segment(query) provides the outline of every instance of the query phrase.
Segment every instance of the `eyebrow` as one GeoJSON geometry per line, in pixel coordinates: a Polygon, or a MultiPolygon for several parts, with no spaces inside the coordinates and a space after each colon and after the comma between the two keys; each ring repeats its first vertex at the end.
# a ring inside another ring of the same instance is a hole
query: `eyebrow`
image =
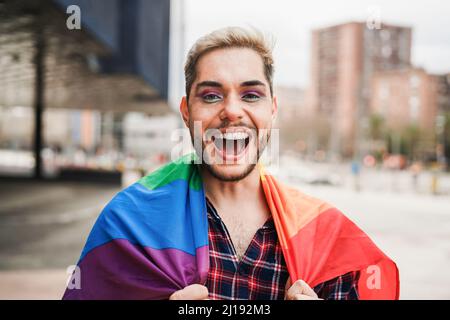
{"type": "Polygon", "coordinates": [[[261,86],[265,87],[266,85],[262,82],[258,80],[249,80],[251,81],[246,81],[240,84],[240,86],[244,87],[251,86],[261,86]]]}
{"type": "MultiPolygon", "coordinates": [[[[220,88],[224,86],[219,82],[215,81],[206,80],[199,83],[196,86],[197,89],[203,87],[216,87],[220,88]]],[[[261,86],[265,87],[266,86],[262,81],[258,80],[248,80],[250,81],[245,81],[240,84],[241,87],[257,86],[261,86]]]]}

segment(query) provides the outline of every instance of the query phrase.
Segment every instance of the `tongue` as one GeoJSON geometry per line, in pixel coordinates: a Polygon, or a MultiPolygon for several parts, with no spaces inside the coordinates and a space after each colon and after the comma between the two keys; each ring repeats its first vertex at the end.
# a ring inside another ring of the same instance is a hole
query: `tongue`
{"type": "Polygon", "coordinates": [[[224,151],[227,155],[236,155],[242,152],[245,146],[245,141],[244,139],[232,140],[228,140],[224,139],[223,143],[223,147],[224,151]]]}

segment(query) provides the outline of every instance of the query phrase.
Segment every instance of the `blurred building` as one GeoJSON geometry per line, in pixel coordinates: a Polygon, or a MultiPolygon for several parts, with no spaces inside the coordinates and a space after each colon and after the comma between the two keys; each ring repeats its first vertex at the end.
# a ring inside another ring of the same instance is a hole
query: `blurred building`
{"type": "MultiPolygon", "coordinates": [[[[370,106],[371,113],[380,117],[388,130],[404,136],[409,129],[409,135],[416,143],[421,145],[421,153],[436,154],[436,147],[440,144],[442,148],[448,149],[450,141],[448,141],[448,122],[450,118],[450,74],[439,75],[431,74],[420,68],[412,68],[398,70],[379,72],[374,75],[372,85],[372,92],[370,106]]],[[[445,157],[449,157],[448,150],[445,157]]]]}
{"type": "Polygon", "coordinates": [[[436,134],[437,140],[436,153],[437,161],[446,166],[447,170],[450,168],[450,73],[435,76],[436,78],[437,104],[438,114],[436,120],[436,134]]]}
{"type": "Polygon", "coordinates": [[[304,116],[306,112],[305,103],[305,93],[304,89],[296,87],[280,86],[275,87],[275,94],[277,98],[278,108],[279,106],[277,120],[281,126],[284,121],[289,121],[293,119],[298,119],[304,116]]]}
{"type": "MultiPolygon", "coordinates": [[[[88,151],[92,151],[101,143],[102,127],[102,121],[105,117],[100,111],[94,110],[77,110],[54,108],[46,110],[44,117],[44,146],[58,149],[76,147],[80,147],[88,151]]],[[[33,143],[32,139],[33,125],[33,110],[28,107],[18,107],[0,108],[0,149],[12,149],[27,150],[31,149],[33,143]]]]}
{"type": "Polygon", "coordinates": [[[167,111],[169,34],[170,14],[170,1],[158,0],[151,1],[139,0],[5,0],[0,3],[0,83],[2,90],[0,97],[0,106],[33,106],[36,93],[36,67],[43,69],[43,102],[47,108],[95,109],[122,112],[130,110],[144,112],[163,113],[167,111]],[[70,5],[77,5],[80,9],[81,29],[69,29],[66,24],[70,15],[65,12],[70,5]],[[36,65],[36,57],[40,57],[40,66],[36,65]]]}
{"type": "Polygon", "coordinates": [[[305,90],[297,87],[283,86],[277,86],[274,93],[277,98],[278,109],[278,113],[275,124],[275,127],[280,129],[279,133],[280,143],[280,150],[283,152],[289,150],[303,152],[306,139],[310,128],[308,124],[307,111],[305,103],[305,90]]]}
{"type": "Polygon", "coordinates": [[[434,76],[436,77],[437,87],[437,96],[438,94],[437,101],[438,109],[440,113],[450,113],[450,73],[439,75],[434,76]]]}
{"type": "Polygon", "coordinates": [[[323,117],[328,119],[330,136],[327,146],[322,145],[317,147],[327,148],[346,157],[350,157],[358,153],[361,124],[370,111],[369,105],[371,94],[371,85],[372,77],[376,72],[403,69],[410,66],[411,46],[411,28],[407,27],[382,24],[380,29],[369,29],[364,22],[350,22],[334,26],[313,30],[312,35],[310,88],[308,94],[308,113],[311,118],[323,117]]]}
{"type": "Polygon", "coordinates": [[[170,143],[172,133],[179,127],[179,116],[175,114],[165,115],[167,116],[150,117],[142,113],[128,113],[125,117],[123,123],[124,147],[125,154],[134,158],[147,159],[155,155],[170,155],[171,150],[175,145],[170,143]]]}
{"type": "Polygon", "coordinates": [[[10,111],[20,106],[15,113],[24,120],[15,127],[9,126],[5,112],[0,111],[2,123],[6,123],[0,130],[2,144],[8,148],[13,147],[16,151],[33,149],[35,163],[34,174],[39,178],[41,170],[41,152],[44,147],[61,141],[65,146],[78,145],[88,150],[95,149],[101,139],[106,148],[117,148],[123,145],[120,122],[126,113],[132,111],[144,113],[150,116],[159,116],[171,112],[168,105],[169,67],[169,51],[171,16],[171,0],[2,0],[0,4],[0,108],[10,111]],[[79,28],[69,28],[69,21],[74,12],[67,9],[75,5],[78,9],[79,28]],[[66,114],[52,111],[57,109],[74,111],[66,114]]]}
{"type": "Polygon", "coordinates": [[[428,74],[425,70],[417,68],[407,68],[405,69],[380,72],[376,73],[373,78],[372,94],[370,104],[372,113],[382,116],[389,128],[399,129],[411,125],[415,125],[423,130],[434,130],[435,123],[439,108],[438,101],[438,83],[439,77],[434,75],[428,74]]]}

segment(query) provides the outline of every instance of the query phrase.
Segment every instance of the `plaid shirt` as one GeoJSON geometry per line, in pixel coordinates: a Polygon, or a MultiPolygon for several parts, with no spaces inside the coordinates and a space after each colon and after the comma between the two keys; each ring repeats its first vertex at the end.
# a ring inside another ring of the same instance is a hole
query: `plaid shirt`
{"type": "MultiPolygon", "coordinates": [[[[233,299],[266,300],[284,299],[285,286],[289,276],[272,217],[257,231],[242,259],[238,259],[227,228],[212,205],[207,198],[207,207],[209,227],[208,235],[209,241],[210,267],[206,283],[210,299],[233,299]]],[[[351,272],[320,284],[313,288],[320,298],[335,300],[345,300],[358,299],[357,283],[359,278],[359,272],[351,272]]]]}

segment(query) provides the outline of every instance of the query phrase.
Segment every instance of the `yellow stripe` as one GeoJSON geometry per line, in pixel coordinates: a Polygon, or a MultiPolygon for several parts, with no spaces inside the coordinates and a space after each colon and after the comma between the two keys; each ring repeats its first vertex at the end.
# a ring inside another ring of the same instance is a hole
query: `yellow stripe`
{"type": "Polygon", "coordinates": [[[260,175],[262,181],[265,181],[266,180],[265,173],[265,169],[262,163],[258,162],[258,167],[260,175]]]}

